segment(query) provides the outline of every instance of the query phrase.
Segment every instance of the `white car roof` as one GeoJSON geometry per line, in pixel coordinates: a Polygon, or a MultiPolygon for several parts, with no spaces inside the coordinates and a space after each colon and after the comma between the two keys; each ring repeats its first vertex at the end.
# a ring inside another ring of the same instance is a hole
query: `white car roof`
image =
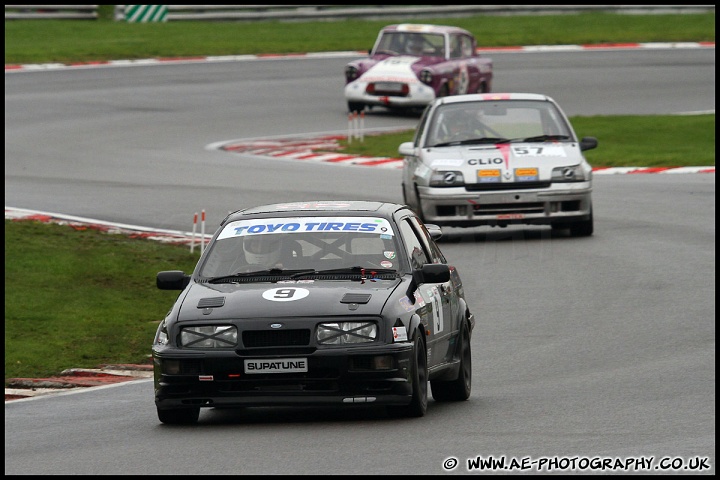
{"type": "Polygon", "coordinates": [[[552,101],[552,99],[546,95],[533,93],[484,93],[482,94],[469,94],[443,97],[437,100],[436,103],[451,104],[468,102],[489,101],[518,100],[552,101]]]}

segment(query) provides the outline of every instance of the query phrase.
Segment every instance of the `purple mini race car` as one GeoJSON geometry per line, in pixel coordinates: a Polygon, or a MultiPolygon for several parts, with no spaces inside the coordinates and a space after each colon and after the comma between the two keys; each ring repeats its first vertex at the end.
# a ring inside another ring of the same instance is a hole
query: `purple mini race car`
{"type": "Polygon", "coordinates": [[[345,68],[346,83],[344,92],[350,112],[361,112],[367,107],[381,106],[393,109],[424,108],[436,98],[462,94],[491,92],[493,72],[492,59],[481,57],[477,52],[477,41],[471,33],[458,27],[415,24],[400,24],[383,27],[368,57],[350,62],[345,68]]]}

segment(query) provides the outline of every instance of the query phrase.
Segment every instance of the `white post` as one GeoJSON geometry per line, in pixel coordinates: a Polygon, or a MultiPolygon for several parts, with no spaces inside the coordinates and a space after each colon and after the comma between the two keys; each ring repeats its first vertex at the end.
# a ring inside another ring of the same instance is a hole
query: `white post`
{"type": "Polygon", "coordinates": [[[192,239],[190,248],[190,252],[193,253],[194,251],[195,242],[196,236],[196,232],[198,216],[197,212],[195,212],[194,216],[192,234],[192,239]]]}
{"type": "Polygon", "coordinates": [[[356,138],[360,138],[360,136],[358,134],[358,113],[356,110],[353,114],[353,127],[354,135],[356,138]]]}
{"type": "Polygon", "coordinates": [[[360,111],[360,131],[359,135],[360,141],[362,144],[364,141],[364,111],[360,111]]]}
{"type": "Polygon", "coordinates": [[[347,137],[348,141],[348,144],[352,143],[352,137],[353,133],[352,130],[352,111],[348,116],[348,133],[347,137]]]}

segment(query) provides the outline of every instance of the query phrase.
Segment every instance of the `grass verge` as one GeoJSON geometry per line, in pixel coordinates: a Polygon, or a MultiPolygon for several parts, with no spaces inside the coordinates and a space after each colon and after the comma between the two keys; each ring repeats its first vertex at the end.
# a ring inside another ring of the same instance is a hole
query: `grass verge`
{"type": "Polygon", "coordinates": [[[56,374],[67,368],[95,368],[102,363],[141,363],[147,360],[156,328],[177,297],[177,292],[160,291],[154,284],[157,271],[173,269],[193,270],[199,253],[191,253],[186,246],[170,245],[150,240],[133,239],[125,235],[104,233],[93,229],[78,230],[67,226],[29,221],[13,221],[5,219],[5,378],[20,377],[36,378],[56,374]]]}

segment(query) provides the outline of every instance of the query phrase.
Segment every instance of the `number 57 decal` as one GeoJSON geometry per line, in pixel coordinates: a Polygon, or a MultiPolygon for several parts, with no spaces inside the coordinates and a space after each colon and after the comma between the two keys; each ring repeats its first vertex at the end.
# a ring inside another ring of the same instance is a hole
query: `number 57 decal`
{"type": "Polygon", "coordinates": [[[564,147],[555,145],[547,145],[543,146],[515,146],[511,148],[515,157],[530,156],[537,156],[546,157],[550,156],[555,157],[566,157],[567,155],[564,147]]]}
{"type": "Polygon", "coordinates": [[[529,155],[541,155],[544,147],[513,147],[513,153],[518,156],[529,155]]]}

